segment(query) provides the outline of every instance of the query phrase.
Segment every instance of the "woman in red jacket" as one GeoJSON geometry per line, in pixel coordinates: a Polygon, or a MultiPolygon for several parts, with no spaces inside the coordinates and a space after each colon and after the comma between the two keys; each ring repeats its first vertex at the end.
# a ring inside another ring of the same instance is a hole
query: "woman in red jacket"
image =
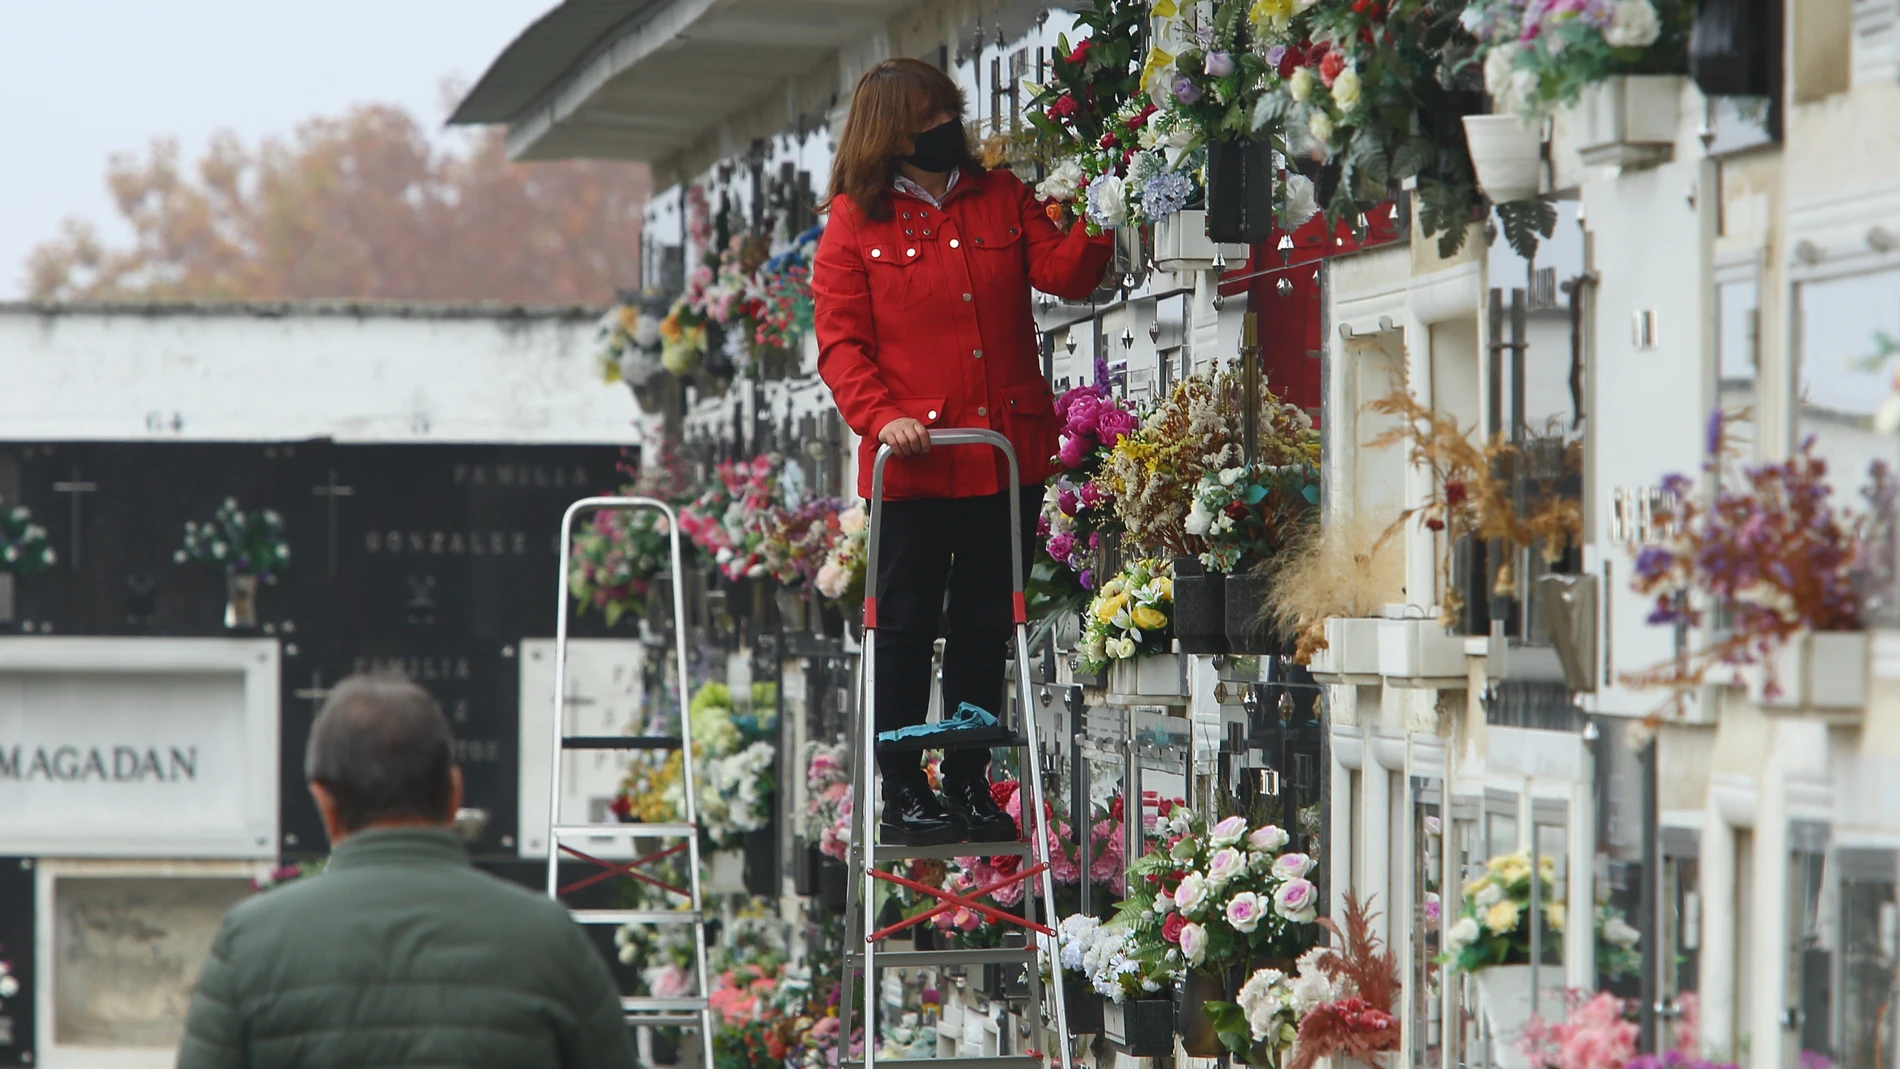
{"type": "MultiPolygon", "coordinates": [[[[932,647],[948,611],[942,674],[943,709],[953,711],[966,702],[999,714],[1011,628],[1008,493],[1020,496],[1026,568],[1045,480],[1052,472],[1057,428],[1031,306],[1031,288],[1073,299],[1085,298],[1102,279],[1113,239],[1058,229],[1021,180],[1007,170],[986,171],[971,153],[962,123],[963,94],[943,72],[917,59],[892,59],[874,66],[859,80],[833,161],[826,229],[817,250],[812,280],[820,370],[846,423],[861,437],[858,493],[868,498],[875,451],[885,443],[900,457],[887,465],[876,602],[877,731],[922,723],[929,700],[932,647]],[[1021,486],[1011,486],[1001,452],[976,447],[930,450],[928,428],[994,429],[1009,438],[1019,458],[1021,486]]],[[[914,755],[883,755],[883,841],[912,845],[1015,839],[1018,829],[989,793],[988,748],[950,749],[943,764],[943,802],[933,794],[914,755]]]]}

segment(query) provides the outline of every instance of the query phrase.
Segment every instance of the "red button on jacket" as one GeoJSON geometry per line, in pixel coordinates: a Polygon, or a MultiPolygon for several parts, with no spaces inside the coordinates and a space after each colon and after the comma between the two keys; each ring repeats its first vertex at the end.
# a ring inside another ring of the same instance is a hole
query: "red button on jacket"
{"type": "MultiPolygon", "coordinates": [[[[1056,470],[1057,428],[1049,383],[1043,374],[1029,290],[1082,300],[1100,284],[1113,248],[1111,235],[1090,236],[1078,225],[1065,235],[1054,226],[1023,182],[1007,169],[978,174],[963,173],[940,209],[905,193],[891,192],[891,218],[872,221],[845,197],[835,201],[816,253],[812,279],[820,372],[847,424],[860,436],[858,492],[868,499],[879,430],[906,415],[932,428],[984,428],[1003,432],[1017,451],[1022,485],[1041,483],[1056,470]]],[[[1007,484],[1007,465],[998,451],[959,445],[888,462],[885,475],[886,499],[967,497],[994,494],[1007,484]]]]}

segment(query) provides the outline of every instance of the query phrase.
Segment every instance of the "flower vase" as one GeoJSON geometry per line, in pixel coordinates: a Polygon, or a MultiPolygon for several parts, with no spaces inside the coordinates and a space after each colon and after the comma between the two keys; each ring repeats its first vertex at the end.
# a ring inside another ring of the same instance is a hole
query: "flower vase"
{"type": "Polygon", "coordinates": [[[16,578],[14,574],[10,573],[0,572],[0,623],[12,623],[15,618],[15,600],[16,578]]]}
{"type": "MultiPolygon", "coordinates": [[[[1525,1027],[1532,1015],[1532,966],[1527,963],[1484,967],[1469,974],[1470,982],[1476,996],[1482,1031],[1488,1037],[1495,1065],[1500,1069],[1531,1069],[1531,1064],[1519,1048],[1525,1027]]],[[[1563,966],[1546,963],[1537,969],[1537,1013],[1547,1019],[1560,1018],[1565,1011],[1563,966]]]]}
{"type": "Polygon", "coordinates": [[[257,604],[259,577],[255,575],[227,574],[226,579],[227,602],[224,613],[224,627],[233,630],[248,630],[258,627],[257,604]]]}
{"type": "Polygon", "coordinates": [[[805,842],[802,838],[796,842],[794,870],[794,893],[799,896],[813,896],[818,892],[819,875],[824,858],[817,845],[805,842]]]}
{"type": "Polygon", "coordinates": [[[1121,1052],[1132,1057],[1167,1057],[1172,1055],[1175,1023],[1175,1003],[1171,998],[1154,998],[1105,1004],[1103,1015],[1103,1035],[1121,1052]]]}
{"type": "Polygon", "coordinates": [[[1214,242],[1254,244],[1268,240],[1274,226],[1273,203],[1274,173],[1271,142],[1266,140],[1215,141],[1208,142],[1206,172],[1207,237],[1214,242]]]}
{"type": "Polygon", "coordinates": [[[846,910],[849,875],[849,869],[843,861],[826,857],[821,864],[819,871],[820,898],[831,913],[842,916],[846,910]]]}
{"type": "Polygon", "coordinates": [[[1192,1057],[1210,1058],[1221,1056],[1226,1051],[1205,1008],[1206,1003],[1214,1001],[1232,1001],[1225,972],[1196,969],[1188,972],[1185,982],[1177,988],[1176,1016],[1183,1052],[1192,1057]]]}
{"type": "Polygon", "coordinates": [[[1228,652],[1225,591],[1229,576],[1204,569],[1199,559],[1192,556],[1176,556],[1173,563],[1174,630],[1182,651],[1191,654],[1216,654],[1228,652]]]}
{"type": "Polygon", "coordinates": [[[763,897],[774,897],[780,892],[781,876],[777,857],[775,828],[769,826],[746,834],[742,854],[744,870],[743,883],[748,894],[763,897]]]}
{"type": "Polygon", "coordinates": [[[746,892],[745,877],[745,859],[743,850],[717,850],[705,858],[707,871],[704,883],[707,892],[717,894],[741,894],[746,892]]]}
{"type": "Polygon", "coordinates": [[[1233,573],[1227,577],[1227,593],[1224,611],[1224,625],[1229,651],[1237,654],[1262,655],[1284,653],[1277,629],[1266,615],[1268,578],[1251,571],[1233,573]]]}
{"type": "Polygon", "coordinates": [[[1497,115],[1465,115],[1463,121],[1470,155],[1479,185],[1487,197],[1496,204],[1532,199],[1539,193],[1542,162],[1542,125],[1532,125],[1516,114],[1497,115]]]}
{"type": "Polygon", "coordinates": [[[809,603],[805,590],[782,586],[774,591],[774,601],[778,611],[782,633],[789,635],[806,633],[809,629],[808,620],[809,603]]]}

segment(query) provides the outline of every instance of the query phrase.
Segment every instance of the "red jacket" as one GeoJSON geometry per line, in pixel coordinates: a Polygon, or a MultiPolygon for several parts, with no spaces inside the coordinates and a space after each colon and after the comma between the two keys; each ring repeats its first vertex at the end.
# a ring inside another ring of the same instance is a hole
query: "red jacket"
{"type": "MultiPolygon", "coordinates": [[[[940,210],[917,197],[892,191],[890,219],[871,221],[846,197],[834,202],[815,257],[812,279],[820,370],[846,423],[860,436],[858,494],[869,498],[877,434],[890,421],[907,415],[932,428],[965,427],[994,429],[1007,436],[1017,451],[1022,485],[1041,483],[1056,470],[1057,430],[1050,387],[1043,373],[1030,298],[1031,286],[1062,298],[1083,299],[1099,285],[1113,248],[1111,236],[1089,237],[1080,225],[1065,235],[1055,227],[1023,182],[1007,169],[961,176],[940,210]]],[[[1006,462],[995,450],[961,445],[887,463],[886,499],[967,497],[998,493],[1007,482],[1006,462]]]]}

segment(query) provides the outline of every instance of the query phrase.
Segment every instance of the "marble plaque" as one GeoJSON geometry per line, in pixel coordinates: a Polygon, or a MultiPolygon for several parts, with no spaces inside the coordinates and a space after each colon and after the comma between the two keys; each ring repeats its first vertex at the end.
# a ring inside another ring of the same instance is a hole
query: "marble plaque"
{"type": "Polygon", "coordinates": [[[186,1012],[201,967],[227,908],[252,894],[247,880],[233,878],[65,877],[55,881],[52,972],[53,1040],[61,1046],[174,1048],[181,1039],[186,1012]]]}

